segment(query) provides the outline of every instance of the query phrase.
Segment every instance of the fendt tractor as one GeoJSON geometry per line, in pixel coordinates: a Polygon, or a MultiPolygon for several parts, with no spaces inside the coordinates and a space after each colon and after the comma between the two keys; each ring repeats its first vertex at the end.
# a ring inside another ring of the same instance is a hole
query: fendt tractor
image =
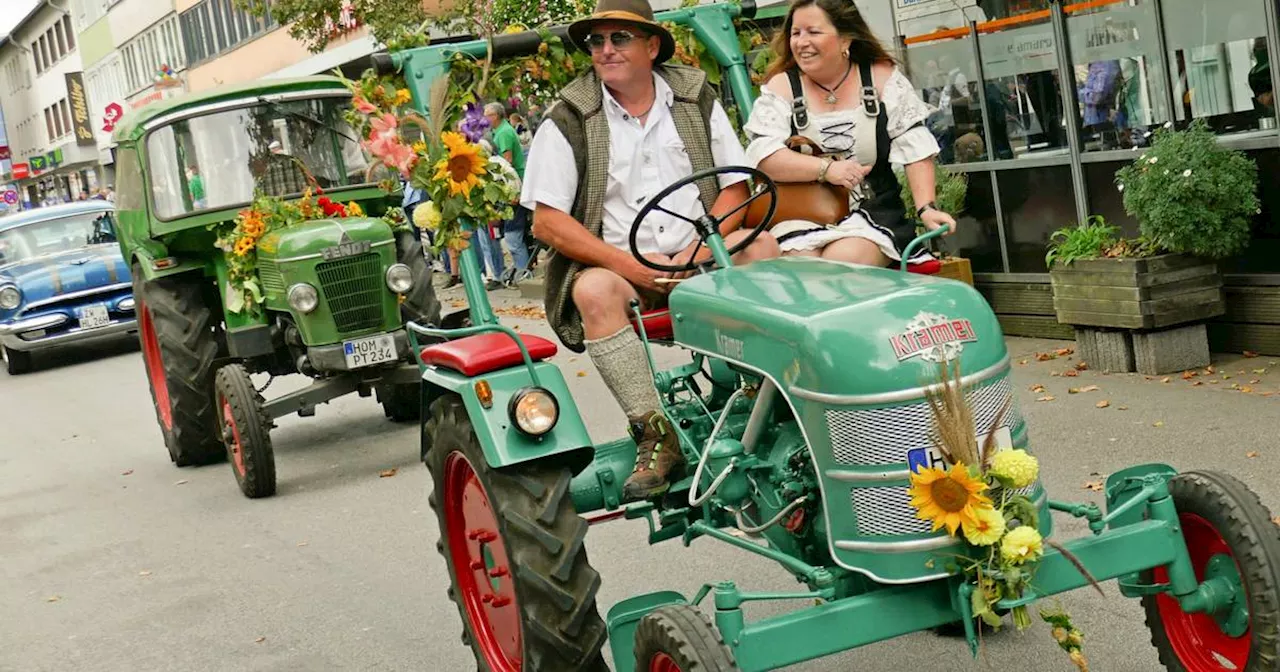
{"type": "Polygon", "coordinates": [[[333,76],[255,82],[154,102],[128,115],[115,130],[120,246],[132,269],[143,358],[158,420],[171,460],[180,467],[230,460],[240,488],[248,498],[274,495],[277,479],[270,432],[275,419],[288,414],[314,415],[316,406],[348,393],[376,394],[389,419],[410,422],[420,417],[419,381],[404,323],[439,324],[440,310],[420,240],[412,227],[397,227],[382,218],[391,202],[376,181],[387,176],[372,167],[342,112],[352,103],[349,90],[333,76]],[[357,204],[353,212],[323,212],[267,230],[251,249],[220,249],[216,234],[261,196],[295,199],[321,196],[332,203],[357,204]],[[257,373],[279,376],[298,373],[313,379],[310,385],[267,401],[250,376],[257,373]],[[231,281],[229,268],[251,259],[258,301],[249,307],[231,281]]]}

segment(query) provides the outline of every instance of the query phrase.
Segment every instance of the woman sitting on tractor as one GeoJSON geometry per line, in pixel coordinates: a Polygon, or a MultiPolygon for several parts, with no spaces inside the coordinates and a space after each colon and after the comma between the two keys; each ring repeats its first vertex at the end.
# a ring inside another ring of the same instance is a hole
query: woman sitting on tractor
{"type": "MultiPolygon", "coordinates": [[[[934,161],[940,146],[923,123],[930,111],[871,31],[855,4],[846,0],[792,0],[784,27],[774,41],[775,59],[745,129],[749,138],[748,161],[780,183],[826,182],[849,190],[849,215],[839,222],[779,221],[771,229],[784,254],[814,256],[882,267],[901,260],[901,251],[915,235],[915,221],[905,216],[899,184],[890,164],[903,164],[914,202],[923,205],[916,214],[930,231],[946,223],[954,233],[955,219],[935,207],[934,161]],[[874,83],[874,91],[863,91],[874,83]]],[[[929,260],[928,252],[922,250],[912,262],[929,260]]]]}

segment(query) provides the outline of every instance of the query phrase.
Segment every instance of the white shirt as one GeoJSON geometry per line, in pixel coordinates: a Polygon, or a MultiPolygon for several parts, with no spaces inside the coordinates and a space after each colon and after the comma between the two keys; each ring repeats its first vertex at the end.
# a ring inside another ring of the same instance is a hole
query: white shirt
{"type": "MultiPolygon", "coordinates": [[[[670,109],[674,102],[674,94],[665,80],[655,74],[655,103],[644,126],[628,113],[603,86],[603,107],[610,133],[610,163],[603,212],[603,238],[606,243],[630,252],[629,236],[633,221],[645,203],[680,178],[692,174],[692,165],[677,131],[670,109]]],[[[546,120],[538,127],[527,158],[521,204],[532,211],[539,203],[570,213],[578,187],[578,175],[572,147],[552,121],[546,120]]],[[[645,219],[637,236],[637,247],[642,254],[653,253],[673,254],[687,248],[695,239],[696,234],[692,225],[666,214],[655,211],[645,219]]],[[[721,105],[717,100],[710,121],[710,142],[715,166],[749,166],[744,150],[721,105]]],[[[689,184],[664,199],[661,207],[694,219],[705,213],[696,184],[689,184]]],[[[721,188],[746,180],[745,173],[719,176],[721,188]]]]}

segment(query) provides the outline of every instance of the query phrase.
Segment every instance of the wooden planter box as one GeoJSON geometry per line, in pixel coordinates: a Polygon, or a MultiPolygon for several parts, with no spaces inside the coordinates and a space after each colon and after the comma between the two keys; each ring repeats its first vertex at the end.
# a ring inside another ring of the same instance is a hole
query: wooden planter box
{"type": "Polygon", "coordinates": [[[1226,313],[1221,280],[1216,264],[1192,256],[1171,254],[1141,259],[1097,259],[1077,260],[1068,265],[1055,264],[1050,270],[1054,309],[1060,323],[1081,326],[1144,330],[1157,329],[1208,319],[1226,313]]]}
{"type": "Polygon", "coordinates": [[[970,260],[965,258],[953,257],[941,258],[941,268],[935,277],[943,277],[960,281],[973,286],[974,282],[970,260]]]}

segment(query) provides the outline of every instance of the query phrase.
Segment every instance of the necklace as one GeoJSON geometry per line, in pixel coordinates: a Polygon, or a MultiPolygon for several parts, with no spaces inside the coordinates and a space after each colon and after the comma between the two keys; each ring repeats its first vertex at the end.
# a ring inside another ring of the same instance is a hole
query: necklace
{"type": "Polygon", "coordinates": [[[825,100],[829,104],[834,105],[837,101],[836,91],[842,86],[851,72],[852,68],[852,62],[850,62],[844,75],[834,87],[829,88],[811,77],[812,82],[827,93],[825,100]]]}

